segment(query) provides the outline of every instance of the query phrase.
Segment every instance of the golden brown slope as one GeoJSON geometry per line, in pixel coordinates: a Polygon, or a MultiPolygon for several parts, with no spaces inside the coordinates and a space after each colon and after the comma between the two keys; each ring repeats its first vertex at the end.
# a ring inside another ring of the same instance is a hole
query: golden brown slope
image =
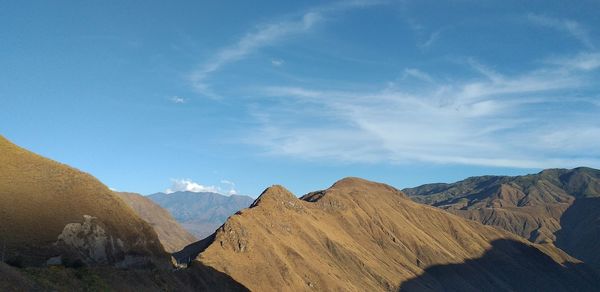
{"type": "Polygon", "coordinates": [[[6,260],[15,264],[30,265],[44,264],[51,257],[62,255],[64,259],[93,265],[119,262],[123,265],[140,263],[154,257],[165,257],[164,252],[156,234],[148,224],[142,220],[119,198],[95,178],[88,174],[30,152],[17,146],[0,136],[0,246],[6,246],[5,255],[6,260]]]}
{"type": "Polygon", "coordinates": [[[600,241],[596,240],[600,235],[600,174],[600,170],[583,167],[572,169],[548,169],[536,174],[512,177],[506,176],[491,176],[473,177],[451,184],[431,184],[403,190],[414,200],[435,206],[462,217],[504,229],[528,239],[533,242],[551,242],[571,255],[600,270],[600,241]]]}
{"type": "Polygon", "coordinates": [[[192,234],[188,232],[172,217],[170,213],[148,198],[136,193],[114,192],[122,198],[137,214],[137,215],[150,224],[157,233],[158,237],[166,251],[171,252],[179,251],[189,244],[198,241],[192,234]]]}
{"type": "MultiPolygon", "coordinates": [[[[402,283],[409,283],[408,290],[443,290],[450,281],[457,290],[490,290],[507,289],[520,291],[529,289],[546,290],[592,289],[597,276],[578,265],[577,261],[551,245],[536,245],[510,233],[469,221],[435,208],[414,203],[397,190],[389,186],[354,178],[340,180],[327,190],[308,194],[299,200],[281,186],[274,186],[266,190],[249,209],[245,209],[230,218],[214,235],[209,245],[199,244],[196,252],[202,251],[197,258],[197,264],[207,265],[230,275],[233,279],[254,291],[386,291],[399,289],[402,283]],[[428,269],[448,265],[473,265],[466,274],[430,273],[428,269]],[[527,282],[517,281],[527,277],[527,282]]],[[[185,260],[189,253],[181,255],[180,260],[185,260]]]]}

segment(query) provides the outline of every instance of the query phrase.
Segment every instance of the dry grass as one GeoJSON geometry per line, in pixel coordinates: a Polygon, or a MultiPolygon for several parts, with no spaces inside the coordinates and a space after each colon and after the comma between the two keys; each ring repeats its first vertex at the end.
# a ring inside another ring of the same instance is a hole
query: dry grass
{"type": "Polygon", "coordinates": [[[523,285],[521,289],[543,285],[563,289],[573,284],[572,279],[580,279],[576,272],[563,270],[562,264],[574,265],[579,262],[552,246],[536,245],[510,233],[470,221],[429,206],[417,204],[392,187],[359,179],[351,178],[338,182],[326,191],[309,194],[302,201],[280,186],[271,187],[262,194],[256,205],[233,216],[217,231],[215,240],[196,260],[231,275],[238,282],[255,291],[385,291],[398,289],[399,285],[410,280],[430,289],[443,289],[437,279],[426,272],[428,268],[438,265],[463,264],[468,260],[482,258],[493,249],[491,263],[498,263],[511,270],[524,270],[527,277],[537,277],[529,284],[518,283],[510,272],[498,272],[490,265],[469,267],[472,274],[455,276],[458,287],[470,288],[469,281],[480,280],[482,284],[481,291],[486,288],[498,289],[488,278],[506,286],[523,285]],[[547,267],[556,275],[545,275],[529,268],[536,265],[547,267]],[[529,250],[533,256],[520,254],[522,249],[529,250]],[[493,242],[511,242],[494,247],[493,242]]]}
{"type": "Polygon", "coordinates": [[[117,192],[116,194],[120,196],[139,216],[153,227],[157,234],[165,250],[172,253],[181,250],[187,245],[197,241],[195,237],[184,229],[170,214],[169,212],[158,205],[151,200],[139,194],[131,193],[117,192]]]}
{"type": "Polygon", "coordinates": [[[92,176],[68,166],[37,155],[17,146],[0,136],[0,249],[5,243],[7,257],[22,257],[27,264],[43,263],[47,258],[56,254],[53,244],[67,223],[82,222],[84,214],[98,217],[112,235],[124,241],[128,249],[139,254],[147,254],[160,255],[164,253],[156,235],[150,226],[136,215],[121,199],[116,196],[105,186],[92,176]]]}

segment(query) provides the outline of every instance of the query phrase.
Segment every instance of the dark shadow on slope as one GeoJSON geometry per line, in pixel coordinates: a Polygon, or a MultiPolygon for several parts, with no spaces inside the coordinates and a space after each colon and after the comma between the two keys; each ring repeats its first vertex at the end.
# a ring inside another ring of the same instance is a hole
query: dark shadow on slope
{"type": "Polygon", "coordinates": [[[560,224],[563,228],[556,232],[556,246],[562,249],[571,255],[600,271],[600,197],[593,198],[578,198],[563,214],[560,219],[560,224]]]}
{"type": "Polygon", "coordinates": [[[201,240],[188,245],[181,250],[172,254],[173,258],[177,261],[178,264],[183,265],[188,265],[215,240],[216,232],[201,240]]]}
{"type": "Polygon", "coordinates": [[[548,256],[537,249],[517,241],[502,239],[492,242],[492,248],[479,258],[465,261],[464,263],[432,266],[426,269],[422,275],[401,283],[399,291],[597,291],[600,284],[600,276],[591,269],[583,264],[568,264],[564,266],[557,263],[548,256]]]}
{"type": "Polygon", "coordinates": [[[185,269],[175,271],[176,277],[182,282],[183,286],[194,291],[251,291],[228,275],[198,261],[194,261],[185,269]]]}
{"type": "Polygon", "coordinates": [[[228,275],[202,263],[196,260],[197,256],[212,244],[216,238],[216,233],[214,233],[204,239],[186,246],[182,251],[171,254],[178,264],[187,266],[187,268],[175,271],[177,277],[184,282],[185,287],[193,286],[195,291],[250,291],[244,286],[228,275]]]}

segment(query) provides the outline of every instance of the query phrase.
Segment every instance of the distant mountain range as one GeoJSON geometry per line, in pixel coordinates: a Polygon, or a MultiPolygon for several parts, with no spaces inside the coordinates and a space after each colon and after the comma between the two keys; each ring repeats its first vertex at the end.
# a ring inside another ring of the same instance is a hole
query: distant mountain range
{"type": "Polygon", "coordinates": [[[227,218],[239,210],[246,208],[255,200],[248,196],[235,195],[227,196],[215,193],[205,192],[176,192],[168,194],[160,193],[150,195],[147,197],[162,207],[169,211],[176,220],[187,230],[200,239],[207,237],[215,231],[218,227],[224,223],[227,218]]]}
{"type": "Polygon", "coordinates": [[[564,169],[549,169],[536,174],[520,176],[488,176],[472,177],[452,184],[429,184],[414,188],[402,190],[415,201],[435,206],[462,217],[500,228],[521,236],[533,242],[544,242],[553,243],[573,256],[600,269],[600,216],[600,170],[582,167],[570,170],[564,169]]]}

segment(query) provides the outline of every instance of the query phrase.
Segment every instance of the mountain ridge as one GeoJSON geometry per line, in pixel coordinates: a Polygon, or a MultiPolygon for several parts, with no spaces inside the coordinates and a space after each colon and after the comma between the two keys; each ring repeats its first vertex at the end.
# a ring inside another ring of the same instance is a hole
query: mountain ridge
{"type": "Polygon", "coordinates": [[[600,225],[600,208],[588,208],[596,205],[600,197],[600,171],[586,166],[572,169],[547,169],[534,174],[518,176],[491,176],[471,177],[451,184],[429,184],[403,190],[415,201],[435,206],[462,217],[498,227],[524,237],[533,242],[543,242],[556,243],[558,247],[600,269],[600,257],[590,254],[589,250],[600,248],[597,244],[593,249],[589,249],[589,238],[600,237],[600,230],[596,226],[600,225]],[[589,222],[587,226],[581,224],[582,221],[589,222]]]}
{"type": "MultiPolygon", "coordinates": [[[[200,263],[229,274],[232,278],[250,289],[259,291],[275,289],[287,291],[332,290],[398,290],[405,283],[428,290],[439,290],[446,279],[427,270],[436,266],[459,264],[471,259],[486,258],[479,275],[454,275],[455,285],[466,290],[506,287],[519,291],[536,287],[540,289],[568,290],[571,286],[591,291],[597,276],[577,260],[550,244],[534,244],[510,233],[453,215],[436,208],[413,202],[399,190],[387,185],[354,178],[347,178],[339,181],[326,190],[314,192],[298,198],[281,186],[275,185],[266,189],[249,208],[244,209],[232,216],[206,241],[198,247],[196,259],[190,264],[200,263]],[[513,283],[510,270],[519,270],[532,279],[530,283],[513,283]],[[552,277],[537,274],[526,267],[543,264],[552,277]],[[488,258],[510,268],[496,276],[488,258]],[[528,255],[522,259],[518,255],[528,255]]],[[[177,260],[185,261],[194,254],[188,253],[177,260]]]]}

